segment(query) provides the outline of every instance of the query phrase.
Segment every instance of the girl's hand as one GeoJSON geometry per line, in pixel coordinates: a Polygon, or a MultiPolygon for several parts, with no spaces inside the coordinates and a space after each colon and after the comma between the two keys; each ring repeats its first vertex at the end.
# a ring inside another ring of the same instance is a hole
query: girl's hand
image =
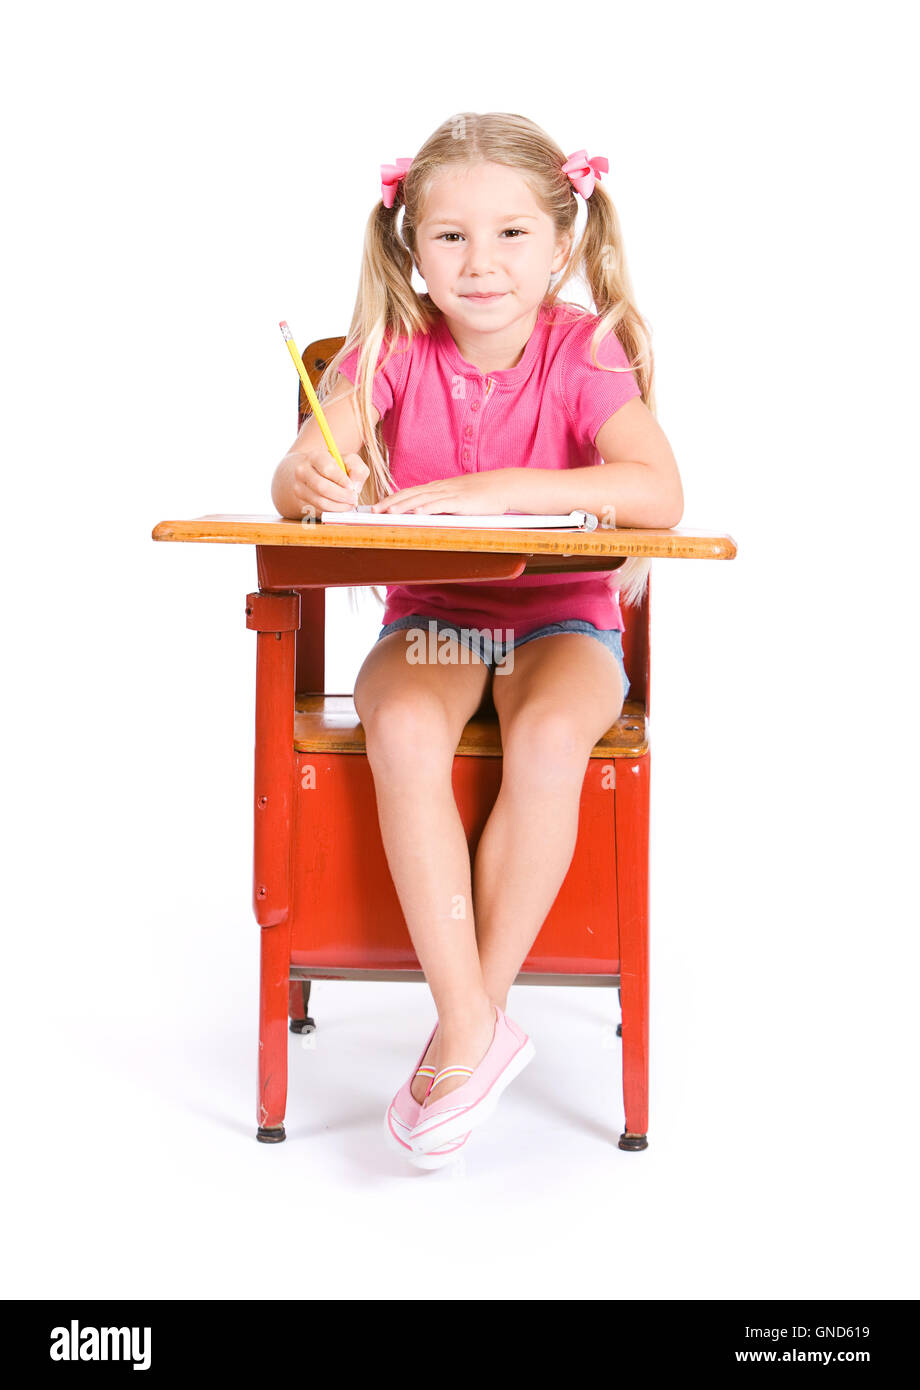
{"type": "Polygon", "coordinates": [[[492,472],[464,474],[430,483],[400,490],[371,506],[374,512],[393,512],[473,514],[502,514],[511,508],[508,470],[499,469],[492,472]]]}
{"type": "Polygon", "coordinates": [[[292,489],[303,514],[317,516],[323,511],[351,510],[358,506],[359,495],[371,470],[357,453],[342,456],[348,472],[347,478],[331,454],[323,447],[304,451],[294,450],[285,457],[290,464],[292,489]]]}

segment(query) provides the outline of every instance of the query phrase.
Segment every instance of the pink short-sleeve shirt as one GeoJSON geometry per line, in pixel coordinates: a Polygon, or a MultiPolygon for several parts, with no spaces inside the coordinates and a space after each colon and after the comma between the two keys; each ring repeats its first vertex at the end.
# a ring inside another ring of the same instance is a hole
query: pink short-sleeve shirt
{"type": "MultiPolygon", "coordinates": [[[[577,305],[557,304],[551,311],[543,306],[517,366],[485,375],[461,356],[443,317],[427,333],[399,339],[389,361],[375,372],[372,398],[381,420],[392,476],[400,490],[463,473],[514,467],[565,469],[604,463],[593,442],[604,422],[629,400],[642,394],[633,371],[608,371],[593,364],[589,346],[599,318],[577,305]]],[[[601,629],[623,629],[616,570],[563,575],[523,575],[507,582],[477,581],[445,585],[388,585],[383,624],[414,614],[448,618],[459,626],[513,632],[516,640],[546,625],[578,617],[601,629]]],[[[629,367],[624,349],[613,333],[598,348],[598,361],[608,367],[629,367]]],[[[355,378],[359,351],[355,348],[338,368],[352,382],[355,378]]],[[[386,341],[378,357],[378,365],[386,354],[386,341]]]]}

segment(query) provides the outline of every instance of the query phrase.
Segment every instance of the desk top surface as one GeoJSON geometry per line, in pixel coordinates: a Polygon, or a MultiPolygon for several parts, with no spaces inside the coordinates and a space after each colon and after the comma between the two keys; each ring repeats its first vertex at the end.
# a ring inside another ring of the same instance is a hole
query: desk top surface
{"type": "Polygon", "coordinates": [[[302,523],[276,515],[214,514],[183,520],[168,520],[158,523],[151,534],[154,540],[169,541],[384,550],[407,550],[533,554],[657,557],[696,559],[733,559],[737,551],[732,536],[714,531],[679,528],[666,529],[598,528],[594,531],[501,529],[371,524],[302,523]]]}

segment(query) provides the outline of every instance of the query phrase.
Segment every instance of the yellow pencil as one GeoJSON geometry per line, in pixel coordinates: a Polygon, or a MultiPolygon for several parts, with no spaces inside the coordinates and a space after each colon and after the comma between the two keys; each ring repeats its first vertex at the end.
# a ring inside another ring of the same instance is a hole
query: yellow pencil
{"type": "Polygon", "coordinates": [[[279,325],[303,385],[306,395],[330,453],[347,476],[347,470],[320,405],[286,321],[281,321],[279,325]]]}

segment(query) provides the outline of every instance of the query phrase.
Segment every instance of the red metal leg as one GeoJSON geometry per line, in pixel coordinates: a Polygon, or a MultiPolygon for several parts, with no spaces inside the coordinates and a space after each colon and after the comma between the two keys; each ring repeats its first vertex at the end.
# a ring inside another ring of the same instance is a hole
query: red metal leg
{"type": "Polygon", "coordinates": [[[617,1143],[622,1150],[647,1149],[649,1070],[649,815],[650,753],[640,758],[617,760],[615,798],[617,873],[617,896],[620,955],[620,992],[622,1011],[622,1046],[625,1131],[617,1143]]]}
{"type": "Polygon", "coordinates": [[[287,1029],[290,966],[291,852],[295,761],[294,748],[294,698],[295,634],[300,622],[300,601],[297,593],[247,595],[246,626],[257,631],[253,907],[261,932],[257,1137],[264,1142],[279,1142],[285,1138],[283,1123],[287,1088],[287,1029]]]}
{"type": "Polygon", "coordinates": [[[289,984],[289,1002],[288,1009],[290,1020],[290,1031],[300,1034],[315,1031],[315,1022],[309,1015],[309,999],[312,981],[296,980],[289,984]]]}

